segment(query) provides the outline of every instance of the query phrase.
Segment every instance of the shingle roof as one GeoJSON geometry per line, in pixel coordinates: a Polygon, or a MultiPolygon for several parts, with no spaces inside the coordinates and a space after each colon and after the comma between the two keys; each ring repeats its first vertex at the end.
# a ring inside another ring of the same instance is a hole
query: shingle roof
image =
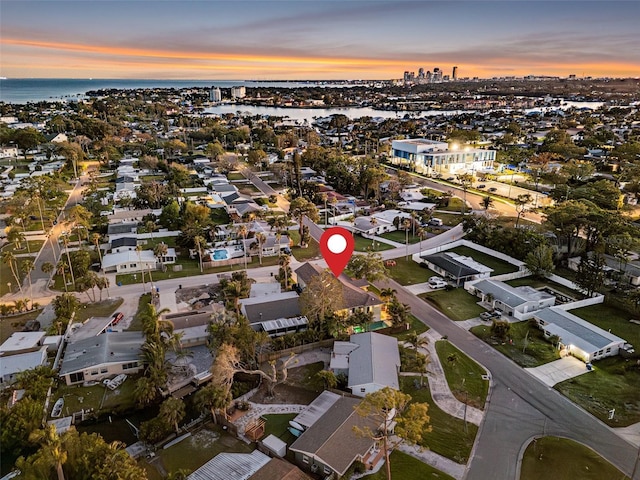
{"type": "Polygon", "coordinates": [[[117,239],[116,239],[111,242],[111,249],[116,248],[124,246],[133,246],[133,247],[137,246],[137,239],[134,237],[122,237],[117,239]]]}
{"type": "Polygon", "coordinates": [[[553,334],[557,334],[561,339],[564,344],[572,344],[584,351],[588,353],[601,349],[613,343],[626,341],[572,314],[557,307],[550,307],[535,313],[535,317],[542,320],[548,324],[543,327],[553,334]]]}
{"type": "Polygon", "coordinates": [[[359,345],[349,355],[349,368],[348,383],[349,387],[368,384],[374,384],[383,387],[388,386],[399,390],[398,371],[400,364],[400,359],[397,338],[371,332],[364,333],[351,335],[350,342],[359,345]]]}
{"type": "Polygon", "coordinates": [[[532,301],[537,301],[554,297],[553,295],[535,290],[530,291],[526,288],[518,287],[513,287],[503,282],[490,280],[482,280],[474,284],[474,288],[485,294],[489,294],[493,295],[494,299],[514,308],[525,303],[532,301]]]}
{"type": "Polygon", "coordinates": [[[302,280],[303,283],[308,284],[309,282],[314,276],[322,273],[324,269],[308,262],[306,262],[296,269],[295,272],[299,280],[302,280]]]}
{"type": "Polygon", "coordinates": [[[79,371],[99,365],[111,363],[131,362],[139,360],[140,348],[144,340],[142,332],[114,332],[107,333],[70,343],[67,345],[60,373],[62,375],[79,371]]]}
{"type": "Polygon", "coordinates": [[[374,431],[378,426],[369,418],[360,416],[355,411],[355,407],[361,402],[360,398],[340,397],[316,423],[307,430],[291,445],[290,450],[296,451],[314,456],[342,476],[358,456],[364,456],[374,443],[372,439],[365,436],[358,436],[353,429],[354,425],[363,428],[369,427],[374,431]]]}
{"type": "Polygon", "coordinates": [[[293,420],[304,427],[308,428],[315,424],[338,399],[341,398],[338,394],[325,390],[305,408],[305,410],[299,414],[293,420]]]}
{"type": "Polygon", "coordinates": [[[279,458],[271,458],[269,462],[249,478],[249,480],[311,480],[311,478],[296,466],[286,461],[279,458]]]}
{"type": "Polygon", "coordinates": [[[301,315],[299,302],[299,298],[296,292],[284,292],[279,294],[266,297],[252,297],[240,300],[244,312],[250,323],[261,322],[283,318],[297,317],[301,315]]]}
{"type": "Polygon", "coordinates": [[[480,272],[472,268],[467,266],[451,257],[447,254],[443,252],[422,256],[421,258],[441,268],[452,275],[457,279],[479,274],[480,272]]]}
{"type": "Polygon", "coordinates": [[[131,223],[114,223],[108,225],[108,235],[120,234],[125,233],[131,233],[137,231],[137,223],[133,222],[131,223]]]}

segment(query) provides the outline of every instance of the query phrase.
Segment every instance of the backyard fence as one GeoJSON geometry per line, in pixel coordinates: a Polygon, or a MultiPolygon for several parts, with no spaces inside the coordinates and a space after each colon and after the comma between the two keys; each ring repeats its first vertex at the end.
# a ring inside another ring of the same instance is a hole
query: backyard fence
{"type": "Polygon", "coordinates": [[[327,339],[321,341],[315,342],[281,350],[275,351],[264,352],[257,355],[259,363],[275,360],[279,359],[279,358],[291,355],[292,353],[296,354],[311,350],[318,348],[328,347],[332,347],[335,340],[333,339],[327,339]]]}

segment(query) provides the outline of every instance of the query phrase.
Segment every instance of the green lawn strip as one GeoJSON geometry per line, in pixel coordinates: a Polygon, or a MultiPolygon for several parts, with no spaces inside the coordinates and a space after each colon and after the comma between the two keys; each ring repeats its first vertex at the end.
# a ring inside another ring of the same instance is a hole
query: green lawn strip
{"type": "Polygon", "coordinates": [[[445,340],[436,341],[436,350],[443,368],[446,379],[451,391],[458,400],[483,410],[488,392],[489,382],[482,379],[482,375],[486,375],[486,371],[479,365],[464,353],[449,342],[445,340]]]}
{"type": "Polygon", "coordinates": [[[253,448],[223,431],[220,426],[210,426],[198,431],[191,436],[176,444],[166,449],[159,450],[158,453],[167,472],[175,472],[180,469],[195,471],[219,453],[250,453],[253,448]]]}
{"type": "Polygon", "coordinates": [[[555,437],[542,437],[531,442],[525,451],[522,461],[520,480],[536,480],[544,478],[552,478],[556,480],[596,480],[607,479],[624,480],[629,478],[591,449],[572,440],[555,437]]]}
{"type": "Polygon", "coordinates": [[[517,271],[518,267],[514,265],[495,258],[489,255],[465,246],[459,246],[448,251],[473,258],[476,261],[484,265],[493,269],[492,275],[499,275],[507,273],[511,273],[517,271]]]}
{"type": "Polygon", "coordinates": [[[556,385],[554,388],[604,422],[613,427],[624,427],[640,421],[640,397],[638,387],[640,383],[640,371],[634,365],[635,360],[628,360],[617,357],[601,359],[594,363],[592,371],[556,385]],[[609,411],[615,409],[614,419],[609,420],[609,411]]]}
{"type": "MultiPolygon", "coordinates": [[[[388,232],[378,236],[404,245],[406,239],[406,235],[405,231],[397,230],[396,231],[388,232]]],[[[408,240],[409,244],[419,243],[420,239],[418,236],[413,235],[410,229],[408,235],[408,240]]]]}
{"type": "Polygon", "coordinates": [[[227,177],[229,181],[246,180],[246,178],[242,173],[238,172],[231,172],[227,174],[227,177]]]}
{"type": "Polygon", "coordinates": [[[430,328],[412,314],[409,315],[410,326],[409,330],[404,331],[396,334],[390,334],[395,337],[400,341],[406,341],[410,335],[414,332],[418,334],[418,335],[425,332],[430,328]]]}
{"type": "Polygon", "coordinates": [[[431,431],[423,434],[421,445],[428,448],[434,452],[460,463],[466,463],[471,452],[478,427],[467,421],[466,434],[463,420],[450,416],[439,408],[433,401],[427,383],[422,389],[416,389],[414,383],[415,377],[401,377],[401,390],[412,396],[412,401],[421,403],[425,402],[429,405],[428,414],[430,418],[431,431]]]}
{"type": "MultiPolygon", "coordinates": [[[[20,292],[13,274],[9,266],[5,262],[0,262],[0,278],[2,279],[0,282],[0,294],[3,295],[10,292],[8,283],[11,283],[11,290],[15,293],[20,292]]],[[[22,257],[16,258],[17,265],[15,268],[16,274],[22,283],[26,277],[21,267],[23,262],[28,258],[35,261],[35,256],[33,257],[22,257]]],[[[28,287],[25,291],[23,288],[23,297],[28,297],[28,287]]]]}
{"type": "MultiPolygon", "coordinates": [[[[464,220],[464,216],[458,214],[448,213],[441,213],[440,211],[436,211],[433,216],[442,220],[444,225],[449,226],[454,226],[460,224],[464,220]]],[[[435,233],[441,231],[431,227],[427,230],[435,233]]]]}
{"type": "Polygon", "coordinates": [[[90,387],[78,386],[68,386],[62,383],[52,395],[52,401],[51,406],[58,398],[64,398],[63,415],[70,415],[83,409],[86,411],[90,409],[97,413],[120,413],[129,410],[135,406],[134,394],[136,378],[131,376],[119,387],[113,391],[109,389],[101,383],[90,387]]]}
{"type": "Polygon", "coordinates": [[[634,318],[639,318],[628,313],[613,306],[603,303],[572,310],[569,312],[589,322],[624,339],[637,348],[640,347],[640,325],[628,321],[634,318]]]}
{"type": "Polygon", "coordinates": [[[478,298],[468,293],[462,288],[457,288],[449,291],[443,289],[418,295],[422,299],[433,305],[452,320],[461,321],[480,316],[479,315],[486,310],[477,304],[478,298]]]}
{"type": "MultiPolygon", "coordinates": [[[[455,197],[451,197],[449,200],[448,205],[445,207],[437,207],[438,210],[442,210],[456,212],[462,212],[463,206],[464,203],[462,199],[455,197]]],[[[467,210],[469,210],[468,207],[467,210]]]]}
{"type": "Polygon", "coordinates": [[[395,248],[393,246],[376,240],[375,242],[370,239],[365,238],[359,235],[354,235],[355,245],[355,251],[360,252],[365,252],[372,251],[377,252],[391,249],[395,248]]]}
{"type": "Polygon", "coordinates": [[[27,321],[36,319],[40,314],[42,310],[38,308],[38,310],[33,311],[14,316],[4,317],[0,318],[0,344],[7,340],[13,333],[22,331],[27,321]]]}
{"type": "MultiPolygon", "coordinates": [[[[446,480],[454,480],[452,477],[442,472],[414,457],[399,450],[395,450],[390,454],[391,475],[393,479],[410,480],[423,480],[427,479],[446,480]]],[[[386,468],[384,465],[379,471],[373,474],[361,477],[366,480],[386,480],[386,468]]]]}
{"type": "Polygon", "coordinates": [[[576,299],[581,299],[584,297],[581,293],[549,280],[542,280],[531,276],[507,281],[505,283],[513,287],[524,286],[530,286],[537,289],[544,287],[548,287],[558,292],[576,299]]]}
{"type": "Polygon", "coordinates": [[[271,414],[263,415],[262,418],[266,420],[265,431],[263,439],[272,434],[289,445],[290,445],[297,439],[287,428],[289,426],[288,422],[297,416],[296,412],[292,414],[271,414]]]}
{"type": "Polygon", "coordinates": [[[407,260],[405,257],[394,259],[396,266],[387,266],[389,272],[389,276],[402,285],[409,285],[427,282],[431,276],[436,276],[437,274],[431,270],[413,261],[410,256],[407,260]]]}
{"type": "Polygon", "coordinates": [[[108,317],[112,315],[123,302],[123,298],[115,298],[110,300],[104,300],[100,302],[92,303],[86,303],[81,306],[76,313],[74,320],[74,322],[83,322],[92,317],[108,317]]]}
{"type": "Polygon", "coordinates": [[[143,249],[146,250],[153,250],[156,245],[162,243],[166,244],[170,248],[176,248],[176,241],[177,237],[172,236],[168,237],[160,237],[161,234],[157,232],[153,233],[153,238],[151,238],[144,240],[143,249]]]}
{"type": "Polygon", "coordinates": [[[509,334],[512,342],[507,341],[503,342],[499,341],[492,336],[490,324],[475,327],[470,330],[472,333],[504,354],[523,367],[536,367],[556,360],[560,358],[558,351],[554,348],[552,344],[544,338],[543,332],[536,327],[530,325],[528,321],[512,323],[509,334]],[[527,338],[527,346],[523,353],[525,338],[527,338]]]}
{"type": "Polygon", "coordinates": [[[311,239],[307,247],[305,248],[298,247],[300,239],[299,233],[296,231],[289,231],[289,235],[295,246],[291,248],[293,256],[299,261],[303,262],[307,260],[316,258],[320,256],[320,251],[318,242],[314,239],[311,239]]]}
{"type": "MultiPolygon", "coordinates": [[[[1,250],[4,252],[9,251],[17,255],[25,254],[36,255],[42,247],[46,241],[40,240],[32,240],[28,242],[28,248],[26,243],[23,242],[20,249],[15,249],[16,245],[13,243],[9,244],[1,250]]],[[[45,222],[45,228],[48,226],[45,222]]]]}
{"type": "Polygon", "coordinates": [[[142,331],[142,316],[146,310],[146,306],[151,303],[151,295],[147,293],[140,296],[137,311],[132,320],[129,326],[128,331],[142,331]]]}

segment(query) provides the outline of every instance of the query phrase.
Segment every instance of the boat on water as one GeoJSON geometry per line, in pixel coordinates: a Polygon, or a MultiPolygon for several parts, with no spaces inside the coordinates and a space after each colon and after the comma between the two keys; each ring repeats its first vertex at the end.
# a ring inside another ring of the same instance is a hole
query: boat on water
{"type": "Polygon", "coordinates": [[[64,400],[63,398],[59,398],[55,403],[52,409],[51,416],[51,417],[55,418],[59,418],[62,414],[62,412],[64,404],[64,400]]]}

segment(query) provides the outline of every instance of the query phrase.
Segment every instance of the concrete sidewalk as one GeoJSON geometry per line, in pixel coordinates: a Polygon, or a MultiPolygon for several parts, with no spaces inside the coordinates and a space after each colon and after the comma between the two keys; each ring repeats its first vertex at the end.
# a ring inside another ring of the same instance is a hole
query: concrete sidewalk
{"type": "Polygon", "coordinates": [[[613,429],[617,434],[635,446],[640,447],[640,421],[627,427],[617,428],[613,429]]]}
{"type": "Polygon", "coordinates": [[[419,447],[408,445],[402,443],[397,448],[401,451],[408,454],[449,475],[457,480],[461,480],[464,476],[466,468],[466,464],[461,464],[442,456],[427,449],[423,449],[419,447]]]}
{"type": "Polygon", "coordinates": [[[408,285],[404,287],[412,293],[412,294],[417,295],[433,291],[433,290],[429,285],[427,281],[423,283],[416,284],[412,285],[408,285]]]}

